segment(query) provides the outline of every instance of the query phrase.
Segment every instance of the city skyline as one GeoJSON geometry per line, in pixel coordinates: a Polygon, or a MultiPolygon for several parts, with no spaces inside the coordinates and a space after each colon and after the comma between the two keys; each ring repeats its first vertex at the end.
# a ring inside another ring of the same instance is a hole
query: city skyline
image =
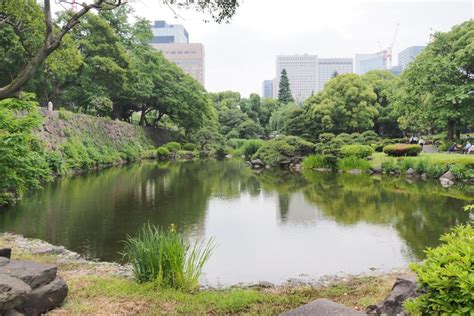
{"type": "Polygon", "coordinates": [[[253,2],[243,2],[231,24],[203,23],[203,15],[188,11],[178,11],[179,18],[175,19],[175,14],[167,7],[153,2],[141,0],[132,4],[136,11],[135,15],[144,17],[152,21],[160,19],[172,24],[183,24],[192,36],[192,42],[202,42],[206,48],[206,89],[211,92],[230,90],[240,92],[244,97],[252,93],[261,93],[262,80],[275,77],[275,59],[277,55],[302,54],[316,54],[323,58],[334,58],[351,57],[358,53],[371,53],[380,51],[379,42],[384,50],[392,40],[396,26],[400,22],[399,30],[393,51],[393,65],[397,64],[398,53],[407,47],[427,44],[432,33],[436,31],[448,31],[453,26],[472,18],[473,5],[470,1],[438,2],[376,1],[368,2],[355,0],[335,1],[328,3],[317,3],[310,1],[298,0],[290,5],[268,0],[253,2]],[[273,14],[262,14],[270,9],[273,14]]]}

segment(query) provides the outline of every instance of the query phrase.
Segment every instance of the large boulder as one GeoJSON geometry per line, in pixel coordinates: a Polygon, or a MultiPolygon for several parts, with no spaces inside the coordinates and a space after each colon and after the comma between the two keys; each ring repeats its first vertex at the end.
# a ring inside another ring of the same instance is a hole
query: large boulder
{"type": "Polygon", "coordinates": [[[33,289],[37,288],[41,286],[49,283],[55,279],[57,271],[56,265],[39,263],[17,260],[11,260],[9,264],[0,267],[0,274],[4,274],[20,279],[30,286],[33,289]]]}
{"type": "Polygon", "coordinates": [[[286,316],[309,315],[319,315],[332,316],[330,315],[339,316],[354,316],[365,315],[365,314],[349,308],[343,305],[334,302],[327,299],[318,299],[314,301],[300,307],[281,314],[279,316],[286,316]]]}
{"type": "Polygon", "coordinates": [[[439,179],[441,181],[443,179],[449,180],[454,182],[455,178],[454,174],[450,171],[448,171],[442,175],[439,179]]]}
{"type": "Polygon", "coordinates": [[[405,175],[409,177],[417,176],[416,175],[416,171],[412,168],[410,168],[406,170],[405,175]]]}
{"type": "Polygon", "coordinates": [[[0,314],[2,314],[1,311],[8,310],[13,308],[25,302],[29,297],[31,291],[31,287],[21,280],[4,274],[0,274],[0,314]]]}
{"type": "Polygon", "coordinates": [[[404,301],[411,298],[416,298],[420,294],[417,290],[418,286],[417,285],[416,274],[408,274],[400,275],[396,280],[389,295],[381,302],[376,305],[372,305],[367,308],[367,314],[374,314],[379,315],[383,314],[390,315],[406,315],[403,306],[404,301]]]}
{"type": "Polygon", "coordinates": [[[257,169],[265,167],[265,165],[262,160],[258,159],[255,159],[250,161],[252,168],[257,168],[257,169]]]}
{"type": "Polygon", "coordinates": [[[61,277],[57,276],[53,281],[45,285],[33,290],[30,294],[29,299],[19,306],[15,309],[27,315],[38,315],[55,308],[61,305],[67,296],[68,292],[68,288],[66,283],[61,277]]]}

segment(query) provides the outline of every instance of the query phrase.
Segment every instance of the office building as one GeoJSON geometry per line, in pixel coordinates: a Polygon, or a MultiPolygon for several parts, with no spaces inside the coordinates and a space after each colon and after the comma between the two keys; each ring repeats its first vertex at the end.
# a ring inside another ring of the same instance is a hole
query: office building
{"type": "Polygon", "coordinates": [[[425,47],[426,46],[411,46],[401,51],[398,55],[398,64],[401,68],[402,72],[408,66],[425,47]]]}
{"type": "Polygon", "coordinates": [[[302,55],[283,55],[277,56],[276,63],[276,76],[273,87],[273,94],[277,99],[281,73],[284,68],[287,73],[293,98],[298,102],[302,102],[314,93],[318,92],[318,60],[317,55],[311,55],[306,54],[302,55]]]}
{"type": "Polygon", "coordinates": [[[331,79],[337,75],[351,73],[353,72],[353,62],[352,58],[318,58],[318,89],[316,92],[322,90],[327,82],[331,79]]]}
{"type": "Polygon", "coordinates": [[[360,75],[364,74],[369,71],[374,70],[380,70],[387,69],[384,51],[372,54],[355,54],[355,73],[360,75]]]}
{"type": "Polygon", "coordinates": [[[162,52],[165,57],[176,64],[185,72],[189,74],[197,80],[204,86],[205,84],[205,53],[204,46],[200,43],[189,43],[189,34],[182,24],[169,24],[164,21],[155,21],[151,27],[153,34],[153,38],[150,44],[152,47],[162,52]]]}
{"type": "Polygon", "coordinates": [[[162,52],[166,58],[176,64],[187,73],[194,77],[197,80],[204,86],[205,84],[205,53],[204,46],[200,43],[175,43],[171,44],[151,44],[152,47],[162,52]]]}
{"type": "Polygon", "coordinates": [[[273,80],[264,80],[262,84],[262,98],[273,98],[273,80]]]}
{"type": "Polygon", "coordinates": [[[183,25],[177,24],[168,24],[164,21],[160,20],[159,21],[155,21],[151,28],[153,33],[153,38],[150,43],[160,44],[169,43],[189,43],[189,35],[187,31],[183,25]]]}
{"type": "Polygon", "coordinates": [[[401,74],[402,70],[403,69],[399,66],[394,66],[390,68],[389,71],[395,75],[398,76],[401,74]]]}

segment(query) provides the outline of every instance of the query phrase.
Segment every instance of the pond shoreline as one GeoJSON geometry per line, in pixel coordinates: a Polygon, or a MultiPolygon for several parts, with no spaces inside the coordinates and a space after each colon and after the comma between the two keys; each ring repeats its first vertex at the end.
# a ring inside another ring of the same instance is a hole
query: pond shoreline
{"type": "MultiPolygon", "coordinates": [[[[81,254],[67,249],[63,246],[56,246],[40,239],[28,238],[16,233],[4,232],[0,232],[0,247],[7,247],[12,248],[12,258],[35,260],[57,264],[61,272],[61,267],[66,267],[66,270],[73,266],[76,273],[89,275],[93,274],[97,276],[117,277],[132,280],[133,276],[132,268],[130,265],[84,258],[81,254]]],[[[370,269],[372,272],[364,272],[357,274],[347,274],[342,271],[334,275],[325,275],[320,277],[310,278],[299,277],[290,278],[281,283],[274,283],[263,280],[251,283],[241,283],[226,285],[221,285],[201,284],[200,288],[204,290],[222,290],[236,288],[279,288],[283,287],[288,288],[315,287],[328,286],[334,283],[347,282],[353,278],[376,277],[391,276],[406,273],[409,269],[401,267],[402,268],[394,268],[387,272],[376,269],[370,269]]]]}

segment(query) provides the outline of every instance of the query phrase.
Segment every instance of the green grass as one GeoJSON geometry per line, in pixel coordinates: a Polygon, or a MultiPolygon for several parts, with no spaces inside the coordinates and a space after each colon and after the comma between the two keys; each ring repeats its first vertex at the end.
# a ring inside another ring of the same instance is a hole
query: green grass
{"type": "Polygon", "coordinates": [[[202,273],[203,266],[207,262],[211,255],[214,247],[214,242],[212,238],[205,244],[194,243],[193,245],[188,245],[172,225],[168,230],[164,230],[146,223],[136,237],[128,237],[125,246],[124,256],[132,265],[134,275],[136,280],[140,283],[152,282],[160,287],[188,290],[194,290],[198,285],[199,279],[202,273]]]}
{"type": "Polygon", "coordinates": [[[343,158],[338,161],[338,169],[341,170],[346,171],[354,169],[365,170],[363,171],[370,169],[370,162],[362,158],[359,158],[355,156],[349,156],[344,158],[343,158]]]}
{"type": "Polygon", "coordinates": [[[326,287],[280,287],[268,289],[237,288],[200,290],[192,293],[171,289],[164,289],[158,288],[152,283],[139,284],[122,278],[83,276],[67,280],[71,291],[66,303],[60,312],[64,311],[73,314],[93,314],[97,313],[114,314],[120,311],[129,314],[153,315],[162,314],[225,315],[233,314],[244,315],[274,315],[297,307],[318,298],[328,298],[350,307],[362,310],[384,298],[390,290],[394,277],[368,277],[352,278],[345,282],[336,282],[326,287]]]}

